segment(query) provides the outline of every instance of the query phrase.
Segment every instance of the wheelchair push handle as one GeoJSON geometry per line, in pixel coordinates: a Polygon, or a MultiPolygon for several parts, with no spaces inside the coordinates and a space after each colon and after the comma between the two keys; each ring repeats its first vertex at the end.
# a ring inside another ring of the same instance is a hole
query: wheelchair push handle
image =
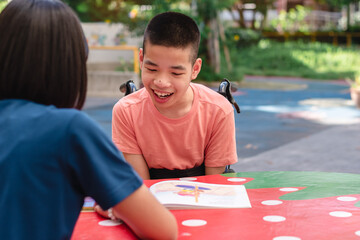
{"type": "Polygon", "coordinates": [[[231,85],[230,81],[228,79],[224,78],[222,82],[220,83],[219,87],[218,92],[226,98],[227,98],[230,103],[235,107],[237,113],[240,113],[240,109],[233,97],[231,93],[231,91],[236,91],[237,89],[231,85]]]}
{"type": "MultiPolygon", "coordinates": [[[[239,112],[240,114],[240,109],[239,107],[233,98],[231,91],[236,91],[237,89],[231,85],[230,81],[225,78],[224,78],[222,82],[220,83],[219,88],[217,92],[227,98],[230,103],[234,106],[238,114],[239,112]]],[[[127,82],[120,85],[119,90],[123,93],[125,93],[125,96],[137,91],[137,89],[135,83],[134,84],[133,80],[128,80],[127,82]]]]}
{"type": "Polygon", "coordinates": [[[137,89],[134,82],[132,81],[134,80],[129,80],[125,83],[121,84],[119,88],[120,92],[125,93],[125,96],[132,93],[136,91],[137,89]]]}

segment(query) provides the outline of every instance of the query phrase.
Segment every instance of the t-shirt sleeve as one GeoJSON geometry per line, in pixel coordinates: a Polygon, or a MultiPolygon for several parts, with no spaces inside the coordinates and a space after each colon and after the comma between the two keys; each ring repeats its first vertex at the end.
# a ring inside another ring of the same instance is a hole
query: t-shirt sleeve
{"type": "Polygon", "coordinates": [[[143,154],[138,144],[136,137],[135,130],[134,121],[130,112],[130,107],[125,107],[120,100],[120,101],[115,104],[113,109],[112,116],[112,139],[113,141],[120,151],[127,153],[136,154],[143,154]]]}
{"type": "Polygon", "coordinates": [[[85,196],[91,196],[104,210],[112,207],[123,200],[142,185],[142,180],[128,163],[124,160],[119,151],[108,136],[105,133],[95,122],[83,113],[79,113],[74,117],[69,125],[68,130],[71,136],[69,143],[69,150],[67,156],[71,171],[71,176],[76,179],[72,179],[79,184],[78,186],[85,196]]]}
{"type": "Polygon", "coordinates": [[[211,136],[205,150],[205,166],[210,167],[220,167],[236,163],[237,161],[236,145],[235,130],[235,125],[234,114],[232,110],[226,114],[218,112],[218,116],[216,116],[217,121],[216,121],[212,130],[211,136]]]}

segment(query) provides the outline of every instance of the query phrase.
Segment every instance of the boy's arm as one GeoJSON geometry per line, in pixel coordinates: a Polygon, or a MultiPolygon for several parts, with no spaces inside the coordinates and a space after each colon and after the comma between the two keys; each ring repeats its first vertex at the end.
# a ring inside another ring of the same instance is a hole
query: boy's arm
{"type": "Polygon", "coordinates": [[[222,166],[224,167],[205,167],[205,175],[211,175],[220,174],[224,173],[226,166],[222,166]]]}
{"type": "Polygon", "coordinates": [[[145,159],[144,159],[143,155],[139,154],[133,154],[123,153],[125,159],[136,171],[142,179],[146,180],[151,178],[150,177],[149,170],[145,159]]]}
{"type": "Polygon", "coordinates": [[[227,113],[225,116],[220,112],[216,115],[217,121],[210,138],[205,154],[205,174],[207,175],[220,174],[224,173],[227,165],[233,164],[237,162],[236,140],[235,135],[235,122],[233,110],[232,106],[227,102],[225,102],[229,105],[229,109],[227,109],[227,113]]]}
{"type": "Polygon", "coordinates": [[[113,214],[118,218],[122,219],[135,233],[141,239],[177,239],[177,223],[175,217],[162,205],[155,198],[149,191],[145,185],[142,186],[122,201],[113,207],[113,214]]]}

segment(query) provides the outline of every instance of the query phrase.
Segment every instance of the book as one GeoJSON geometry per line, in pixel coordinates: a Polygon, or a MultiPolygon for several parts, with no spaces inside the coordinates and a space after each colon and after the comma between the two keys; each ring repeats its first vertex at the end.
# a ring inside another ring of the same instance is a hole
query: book
{"type": "Polygon", "coordinates": [[[245,187],[244,185],[235,185],[213,184],[197,182],[174,180],[169,180],[165,181],[161,181],[152,185],[150,191],[163,205],[169,209],[184,209],[207,208],[251,208],[251,204],[245,187]]]}
{"type": "Polygon", "coordinates": [[[90,197],[85,197],[84,202],[82,207],[82,211],[87,211],[92,210],[94,209],[95,201],[95,200],[90,197]]]}

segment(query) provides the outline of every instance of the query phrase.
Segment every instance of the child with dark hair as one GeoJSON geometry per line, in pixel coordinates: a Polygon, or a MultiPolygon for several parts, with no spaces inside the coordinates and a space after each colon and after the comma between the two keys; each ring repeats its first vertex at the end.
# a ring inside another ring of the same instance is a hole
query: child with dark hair
{"type": "Polygon", "coordinates": [[[86,68],[87,46],[79,20],[70,8],[59,0],[12,0],[0,14],[0,184],[1,188],[0,195],[1,216],[0,221],[0,239],[47,239],[70,239],[75,224],[81,210],[85,196],[92,196],[103,209],[112,209],[110,217],[122,218],[139,238],[166,239],[177,239],[177,225],[174,216],[159,203],[143,184],[142,180],[129,164],[124,160],[116,147],[96,123],[85,114],[77,110],[82,108],[86,96],[87,76],[86,68]]]}
{"type": "Polygon", "coordinates": [[[200,32],[195,22],[189,17],[183,14],[174,12],[165,12],[154,17],[149,23],[144,34],[143,46],[139,55],[142,81],[144,88],[121,99],[115,105],[113,109],[112,133],[113,141],[122,152],[125,158],[135,169],[143,179],[168,178],[174,178],[223,173],[227,165],[237,162],[234,116],[232,105],[224,97],[207,87],[192,82],[197,76],[201,70],[202,60],[197,57],[200,40],[200,32]]]}

